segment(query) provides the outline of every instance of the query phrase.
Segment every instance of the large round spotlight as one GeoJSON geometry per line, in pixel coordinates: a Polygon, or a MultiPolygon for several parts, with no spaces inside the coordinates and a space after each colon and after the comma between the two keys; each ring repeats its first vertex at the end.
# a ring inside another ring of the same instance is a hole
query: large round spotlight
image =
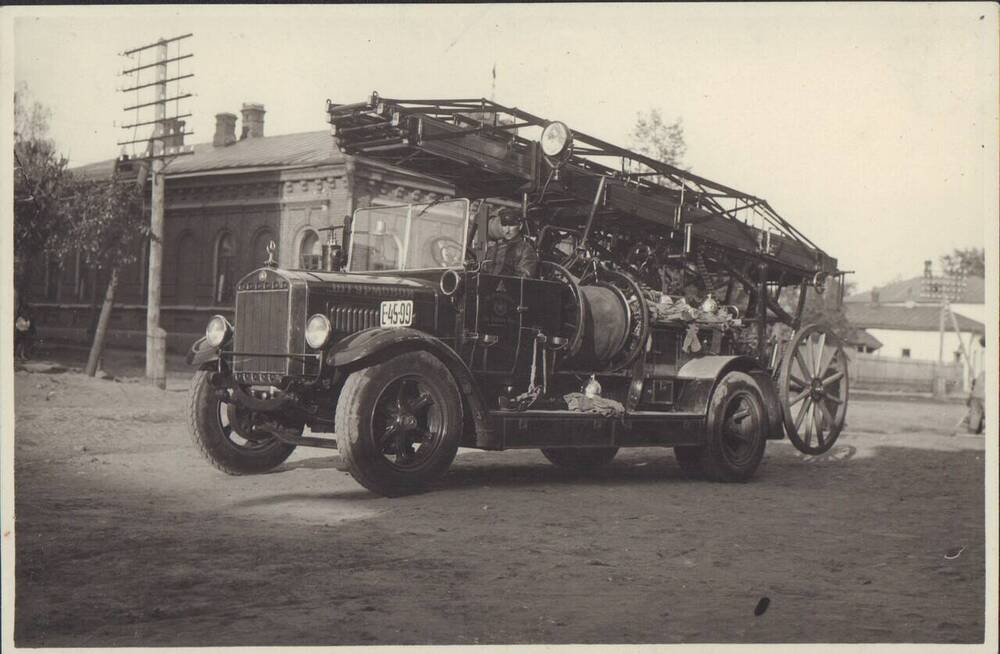
{"type": "Polygon", "coordinates": [[[331,333],[332,329],[330,322],[327,317],[322,314],[315,314],[308,319],[305,332],[305,339],[310,348],[317,349],[322,348],[326,343],[331,333]]]}
{"type": "Polygon", "coordinates": [[[223,316],[217,315],[211,318],[206,328],[205,334],[208,344],[213,347],[217,347],[221,345],[231,333],[231,326],[223,316]]]}
{"type": "Polygon", "coordinates": [[[544,155],[551,159],[558,159],[566,156],[569,152],[572,141],[572,132],[563,122],[555,121],[548,124],[544,129],[541,136],[541,148],[544,155]]]}

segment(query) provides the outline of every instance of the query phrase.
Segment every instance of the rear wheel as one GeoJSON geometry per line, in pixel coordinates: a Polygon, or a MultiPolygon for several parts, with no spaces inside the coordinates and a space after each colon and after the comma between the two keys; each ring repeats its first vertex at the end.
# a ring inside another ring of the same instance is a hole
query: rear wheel
{"type": "Polygon", "coordinates": [[[211,385],[209,371],[198,371],[193,378],[189,398],[189,424],[194,442],[205,458],[216,468],[230,475],[242,475],[266,472],[279,465],[287,459],[296,446],[288,444],[265,432],[253,429],[253,413],[226,401],[220,390],[211,385]]]}
{"type": "Polygon", "coordinates": [[[767,414],[761,391],[753,377],[742,372],[730,372],[722,378],[714,390],[709,404],[706,426],[706,441],[700,452],[700,468],[709,479],[722,482],[746,482],[753,476],[763,456],[766,443],[767,427],[767,414]]]}
{"type": "Polygon", "coordinates": [[[440,360],[427,352],[409,352],[353,373],[347,378],[337,403],[335,425],[339,451],[350,474],[365,488],[385,496],[396,496],[419,492],[445,472],[455,457],[462,432],[462,411],[459,391],[449,371],[440,360]]]}
{"type": "Polygon", "coordinates": [[[568,469],[582,472],[594,470],[609,464],[615,457],[619,448],[615,447],[598,447],[596,448],[545,448],[541,450],[542,454],[552,463],[557,466],[568,469]]]}

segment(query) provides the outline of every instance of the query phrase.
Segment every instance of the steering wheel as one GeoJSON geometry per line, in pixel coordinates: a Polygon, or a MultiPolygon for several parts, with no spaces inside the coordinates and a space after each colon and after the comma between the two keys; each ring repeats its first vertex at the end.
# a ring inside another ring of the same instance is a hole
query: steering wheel
{"type": "Polygon", "coordinates": [[[464,254],[462,246],[457,240],[449,237],[439,237],[431,241],[429,245],[432,259],[438,267],[459,267],[463,265],[464,259],[464,254]]]}

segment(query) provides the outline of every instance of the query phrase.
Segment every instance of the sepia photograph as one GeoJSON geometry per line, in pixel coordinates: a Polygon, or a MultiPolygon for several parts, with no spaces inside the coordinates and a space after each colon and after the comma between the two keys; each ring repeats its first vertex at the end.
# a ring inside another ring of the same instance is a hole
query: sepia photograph
{"type": "Polygon", "coordinates": [[[998,258],[1000,235],[1000,12],[994,3],[678,3],[8,6],[0,9],[2,120],[0,412],[2,475],[2,640],[4,649],[271,648],[474,650],[712,651],[717,646],[913,651],[997,652],[998,258]]]}

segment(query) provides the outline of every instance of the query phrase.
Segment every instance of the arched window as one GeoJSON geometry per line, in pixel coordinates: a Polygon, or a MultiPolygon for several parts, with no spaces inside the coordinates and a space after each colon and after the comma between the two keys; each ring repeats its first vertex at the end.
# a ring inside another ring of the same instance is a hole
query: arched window
{"type": "Polygon", "coordinates": [[[234,273],[235,269],[235,245],[232,235],[227,232],[223,232],[216,241],[214,265],[214,286],[213,297],[217,305],[232,303],[235,283],[234,273]]]}
{"type": "Polygon", "coordinates": [[[185,231],[176,242],[175,275],[175,296],[177,304],[192,305],[196,303],[199,255],[197,249],[197,241],[191,232],[185,231]]]}
{"type": "Polygon", "coordinates": [[[307,230],[303,235],[300,242],[299,253],[299,261],[302,269],[313,270],[319,270],[322,266],[322,246],[318,232],[311,230],[307,230]]]}

